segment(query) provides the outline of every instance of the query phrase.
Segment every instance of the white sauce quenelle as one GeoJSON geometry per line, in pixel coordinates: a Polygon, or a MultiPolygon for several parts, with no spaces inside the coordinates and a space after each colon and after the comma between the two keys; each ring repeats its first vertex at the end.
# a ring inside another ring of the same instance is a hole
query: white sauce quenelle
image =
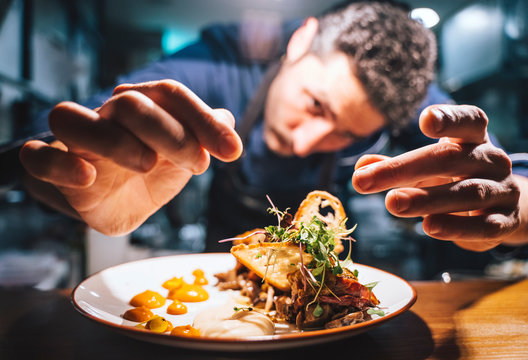
{"type": "Polygon", "coordinates": [[[194,320],[193,327],[197,328],[200,332],[201,336],[222,338],[273,335],[275,331],[275,325],[266,315],[262,314],[255,310],[248,311],[246,307],[242,310],[234,311],[234,303],[229,303],[222,306],[207,309],[197,315],[194,320]]]}

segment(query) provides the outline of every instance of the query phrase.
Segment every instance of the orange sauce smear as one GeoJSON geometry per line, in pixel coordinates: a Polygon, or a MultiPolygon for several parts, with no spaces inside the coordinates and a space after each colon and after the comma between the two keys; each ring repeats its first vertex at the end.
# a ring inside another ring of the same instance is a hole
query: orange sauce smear
{"type": "Polygon", "coordinates": [[[192,274],[195,276],[194,284],[197,285],[207,285],[208,283],[208,281],[204,274],[203,270],[199,269],[195,269],[192,274]]]}
{"type": "Polygon", "coordinates": [[[199,302],[207,300],[209,297],[209,295],[205,289],[200,285],[190,284],[184,282],[180,287],[171,289],[168,294],[167,298],[173,300],[178,300],[184,302],[199,302]]]}
{"type": "Polygon", "coordinates": [[[162,286],[170,290],[167,299],[178,300],[181,302],[199,302],[207,300],[209,295],[202,285],[209,284],[202,269],[197,269],[192,272],[195,278],[193,284],[186,283],[182,278],[177,278],[175,277],[166,281],[162,286]]]}
{"type": "Polygon", "coordinates": [[[187,306],[180,301],[178,300],[174,300],[172,304],[168,306],[167,311],[168,314],[175,315],[179,315],[187,313],[187,306]]]}
{"type": "Polygon", "coordinates": [[[195,328],[190,325],[183,325],[185,326],[180,326],[174,327],[172,331],[171,330],[171,335],[182,336],[193,336],[197,337],[200,336],[199,330],[195,328]]]}
{"type": "MultiPolygon", "coordinates": [[[[151,290],[147,290],[134,296],[129,302],[135,308],[127,310],[122,317],[131,321],[139,322],[136,327],[161,333],[170,331],[172,335],[189,336],[200,336],[198,329],[194,328],[190,325],[179,326],[175,327],[167,320],[153,313],[150,309],[162,307],[167,299],[157,292],[151,290]]],[[[174,301],[167,308],[167,313],[171,315],[180,315],[188,312],[187,306],[182,302],[197,302],[206,301],[210,296],[202,286],[209,284],[202,269],[197,269],[192,272],[195,278],[192,284],[186,283],[182,277],[174,277],[165,281],[161,286],[169,291],[167,298],[174,301]]]]}
{"type": "Polygon", "coordinates": [[[162,307],[165,303],[166,299],[160,294],[154,291],[148,290],[134,296],[130,301],[131,306],[139,307],[143,306],[152,309],[162,307]]]}
{"type": "Polygon", "coordinates": [[[165,281],[162,285],[165,289],[170,290],[174,288],[177,288],[181,286],[183,282],[183,278],[182,277],[178,278],[176,277],[172,277],[174,278],[165,281]]]}
{"type": "Polygon", "coordinates": [[[143,306],[139,307],[136,307],[132,309],[127,310],[123,315],[123,318],[130,321],[139,322],[143,322],[147,321],[153,317],[154,315],[152,311],[148,308],[143,306]]]}

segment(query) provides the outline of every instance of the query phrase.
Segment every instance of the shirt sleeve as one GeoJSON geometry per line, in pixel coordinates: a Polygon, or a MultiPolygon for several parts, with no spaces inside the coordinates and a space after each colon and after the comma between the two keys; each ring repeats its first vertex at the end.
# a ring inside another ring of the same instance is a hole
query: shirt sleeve
{"type": "Polygon", "coordinates": [[[512,161],[512,171],[514,174],[521,175],[528,178],[528,153],[511,153],[513,154],[509,154],[510,158],[512,161]]]}

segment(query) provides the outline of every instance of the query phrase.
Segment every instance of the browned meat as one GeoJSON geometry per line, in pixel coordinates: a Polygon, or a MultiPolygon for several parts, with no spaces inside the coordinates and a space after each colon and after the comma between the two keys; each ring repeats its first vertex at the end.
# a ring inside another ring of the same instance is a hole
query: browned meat
{"type": "Polygon", "coordinates": [[[244,296],[248,297],[252,302],[254,304],[259,301],[259,296],[261,288],[261,281],[247,280],[245,281],[241,281],[242,288],[240,292],[241,295],[244,296]]]}
{"type": "Polygon", "coordinates": [[[362,311],[357,311],[331,321],[326,324],[324,328],[336,328],[355,324],[370,320],[370,315],[366,314],[366,312],[362,311]]]}
{"type": "MultiPolygon", "coordinates": [[[[345,274],[342,276],[335,276],[335,281],[332,290],[340,299],[346,296],[351,296],[360,299],[356,302],[358,306],[354,305],[360,309],[367,305],[375,306],[379,304],[379,300],[375,296],[370,289],[361,284],[354,278],[345,274]]],[[[348,300],[352,306],[354,301],[348,300]]]]}
{"type": "MultiPolygon", "coordinates": [[[[379,302],[370,289],[359,283],[355,277],[347,272],[337,276],[328,271],[325,274],[325,285],[318,294],[318,289],[310,284],[300,271],[296,271],[288,275],[288,280],[291,286],[291,292],[287,294],[280,292],[274,297],[274,303],[277,318],[291,323],[295,323],[299,329],[321,328],[325,327],[329,328],[345,326],[368,320],[370,316],[365,312],[369,307],[376,306],[379,302]],[[314,311],[318,305],[320,309],[315,313],[319,316],[314,315],[314,311]]],[[[237,263],[235,269],[215,275],[219,281],[217,285],[221,290],[228,289],[240,290],[241,295],[246,296],[251,299],[253,305],[259,307],[269,303],[269,284],[263,284],[261,278],[241,264],[237,263]]]]}
{"type": "Polygon", "coordinates": [[[314,310],[318,304],[314,303],[307,307],[305,306],[297,315],[296,320],[296,324],[299,329],[322,328],[333,316],[334,312],[332,308],[329,304],[320,304],[321,308],[323,309],[323,313],[321,315],[317,316],[314,315],[314,310]]]}
{"type": "Polygon", "coordinates": [[[369,304],[368,298],[362,298],[351,295],[342,295],[337,298],[333,296],[324,295],[319,297],[319,300],[323,303],[330,304],[334,304],[342,306],[346,306],[348,307],[352,306],[358,309],[362,309],[369,304]]]}
{"type": "Polygon", "coordinates": [[[282,295],[284,296],[277,296],[274,302],[275,304],[275,308],[277,313],[277,317],[291,323],[295,321],[296,314],[294,312],[293,300],[288,296],[282,295]]]}
{"type": "Polygon", "coordinates": [[[281,298],[280,301],[276,301],[276,308],[279,316],[292,323],[293,317],[297,326],[301,329],[324,327],[328,323],[340,318],[340,322],[333,323],[333,327],[342,326],[353,321],[364,321],[359,315],[351,316],[347,318],[348,314],[357,312],[379,303],[370,290],[358,282],[353,276],[343,275],[335,276],[328,272],[325,275],[325,286],[320,292],[316,302],[312,302],[318,290],[307,283],[299,270],[289,275],[289,279],[291,286],[291,298],[281,298]],[[314,310],[318,304],[322,310],[318,317],[314,315],[314,310]]]}

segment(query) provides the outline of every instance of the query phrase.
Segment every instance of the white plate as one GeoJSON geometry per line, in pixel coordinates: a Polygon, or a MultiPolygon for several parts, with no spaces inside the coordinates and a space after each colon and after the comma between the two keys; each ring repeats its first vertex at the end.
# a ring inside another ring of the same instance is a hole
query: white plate
{"type": "Polygon", "coordinates": [[[205,286],[210,296],[207,301],[199,303],[186,303],[189,313],[182,315],[170,315],[165,312],[170,300],[165,306],[152,311],[171,321],[174,326],[192,324],[194,316],[204,308],[220,305],[226,302],[231,295],[229,292],[217,290],[215,286],[216,280],[214,274],[232,269],[235,263],[234,257],[228,253],[208,253],[201,254],[177,255],[140,260],[111,267],[93,275],[78,285],[72,293],[72,301],[75,308],[82,314],[90,319],[135,338],[155,343],[202,350],[251,351],[269,349],[279,349],[332,341],[356,335],[391,319],[409,309],[416,300],[416,293],[409,283],[393,274],[368,266],[355,264],[359,274],[359,281],[364,284],[379,281],[374,290],[386,315],[362,323],[340,328],[287,333],[268,336],[226,339],[176,336],[156,333],[134,327],[135,323],[123,319],[122,314],[131,307],[128,303],[133,296],[148,289],[156,291],[165,296],[168,291],[161,286],[163,282],[175,276],[183,276],[188,283],[193,281],[192,271],[200,267],[205,273],[210,285],[205,286]]]}

